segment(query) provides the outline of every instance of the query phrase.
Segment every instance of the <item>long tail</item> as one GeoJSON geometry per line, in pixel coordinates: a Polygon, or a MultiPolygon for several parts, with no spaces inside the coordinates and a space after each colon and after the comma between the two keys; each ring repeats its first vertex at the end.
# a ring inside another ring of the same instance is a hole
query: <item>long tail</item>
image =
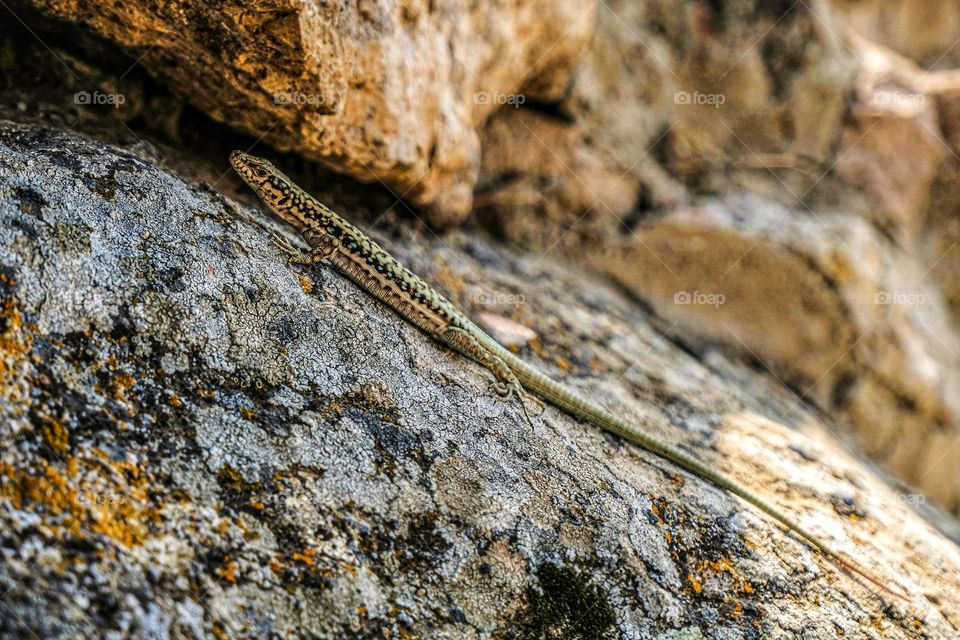
{"type": "Polygon", "coordinates": [[[888,594],[904,600],[910,600],[907,595],[890,586],[817,537],[779,509],[723,474],[712,469],[698,460],[642,431],[637,427],[618,418],[598,405],[581,397],[518,358],[476,327],[481,336],[476,336],[481,343],[504,361],[511,369],[526,389],[575,417],[588,421],[614,434],[675,464],[685,470],[726,490],[751,504],[803,538],[806,542],[825,554],[843,568],[863,578],[888,594]]]}

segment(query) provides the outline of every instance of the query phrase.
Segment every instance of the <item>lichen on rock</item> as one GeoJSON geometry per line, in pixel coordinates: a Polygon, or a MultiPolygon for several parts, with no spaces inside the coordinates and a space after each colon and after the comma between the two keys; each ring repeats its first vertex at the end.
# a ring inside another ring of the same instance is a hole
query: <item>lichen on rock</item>
{"type": "Polygon", "coordinates": [[[241,636],[529,638],[536,637],[771,637],[802,633],[808,638],[870,638],[874,627],[886,638],[949,638],[960,588],[960,557],[955,546],[914,514],[878,478],[831,442],[817,417],[754,370],[714,351],[692,352],[656,328],[656,319],[604,284],[473,235],[432,236],[405,229],[383,244],[472,313],[509,291],[519,302],[512,317],[539,334],[521,355],[774,500],[859,561],[915,596],[910,603],[890,603],[736,500],[657,459],[530,399],[528,423],[518,406],[496,400],[486,371],[431,341],[342,278],[321,266],[300,271],[287,266],[259,213],[125,151],[60,130],[0,122],[0,539],[1,635],[80,636],[241,636]]]}

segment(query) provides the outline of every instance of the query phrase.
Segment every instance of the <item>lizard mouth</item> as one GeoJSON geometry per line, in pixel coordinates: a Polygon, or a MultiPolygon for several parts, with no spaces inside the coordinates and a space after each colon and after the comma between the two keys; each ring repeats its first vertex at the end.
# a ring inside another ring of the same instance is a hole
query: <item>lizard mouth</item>
{"type": "Polygon", "coordinates": [[[272,166],[265,160],[238,150],[235,150],[230,153],[229,158],[231,165],[241,178],[254,189],[258,189],[262,184],[268,180],[272,166]]]}
{"type": "Polygon", "coordinates": [[[250,163],[250,157],[246,154],[238,150],[233,150],[229,156],[229,161],[236,172],[242,177],[246,179],[252,176],[253,172],[250,163]]]}

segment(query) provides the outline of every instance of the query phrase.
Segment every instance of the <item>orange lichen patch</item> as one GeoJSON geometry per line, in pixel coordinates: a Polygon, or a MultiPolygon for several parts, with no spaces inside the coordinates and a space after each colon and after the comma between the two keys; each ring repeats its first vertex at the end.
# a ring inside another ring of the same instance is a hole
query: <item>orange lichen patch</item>
{"type": "MultiPolygon", "coordinates": [[[[22,378],[24,369],[29,360],[29,354],[32,348],[32,336],[36,328],[24,324],[22,316],[17,308],[13,298],[5,298],[0,303],[0,384],[6,385],[22,378]]],[[[0,286],[13,287],[13,281],[4,274],[0,274],[0,286]]]]}
{"type": "Polygon", "coordinates": [[[722,559],[724,560],[712,561],[708,562],[707,565],[709,568],[718,573],[731,571],[733,567],[732,562],[728,559],[722,559]]]}
{"type": "MultiPolygon", "coordinates": [[[[704,561],[697,563],[694,569],[695,574],[702,577],[706,572],[711,571],[716,574],[728,574],[737,583],[739,583],[739,591],[745,594],[750,594],[754,592],[754,588],[736,573],[733,563],[730,559],[724,558],[724,559],[713,561],[704,561]]],[[[702,581],[691,574],[687,578],[695,592],[699,593],[702,587],[702,581]]]]}
{"type": "Polygon", "coordinates": [[[238,566],[236,561],[230,560],[229,557],[225,557],[223,565],[216,570],[217,575],[222,579],[232,584],[236,584],[237,578],[237,574],[236,574],[238,566]]]}
{"type": "Polygon", "coordinates": [[[294,560],[302,563],[309,567],[313,567],[316,564],[313,556],[317,555],[315,551],[308,549],[303,552],[304,553],[293,552],[290,557],[294,560]]]}
{"type": "Polygon", "coordinates": [[[308,294],[312,293],[314,286],[313,281],[308,277],[302,274],[299,274],[298,278],[300,285],[304,293],[308,294]]]}
{"type": "Polygon", "coordinates": [[[132,375],[125,373],[120,373],[113,377],[110,384],[113,398],[121,402],[127,401],[126,392],[136,384],[137,380],[132,375]]]}
{"type": "Polygon", "coordinates": [[[276,575],[280,575],[284,569],[284,565],[279,561],[275,559],[271,559],[268,564],[270,568],[276,575]]]}
{"type": "Polygon", "coordinates": [[[656,502],[652,503],[650,508],[651,512],[657,519],[657,525],[664,525],[665,523],[663,516],[668,508],[666,503],[659,505],[656,502]]]}
{"type": "Polygon", "coordinates": [[[546,357],[546,351],[544,346],[542,342],[539,337],[538,337],[528,342],[528,346],[534,354],[541,358],[546,357]]]}
{"type": "Polygon", "coordinates": [[[564,371],[569,371],[571,367],[570,361],[565,358],[561,356],[555,357],[555,360],[557,367],[564,371]]]}
{"type": "Polygon", "coordinates": [[[182,406],[183,402],[177,394],[173,394],[169,399],[169,404],[174,407],[178,407],[182,406]]]}
{"type": "Polygon", "coordinates": [[[211,634],[218,640],[229,640],[230,637],[225,628],[223,624],[219,622],[214,622],[211,626],[211,634]]]}
{"type": "Polygon", "coordinates": [[[259,482],[248,482],[240,471],[229,465],[225,465],[219,469],[217,475],[221,486],[236,492],[258,492],[263,490],[263,485],[259,482]]]}
{"type": "Polygon", "coordinates": [[[64,472],[42,460],[38,472],[0,464],[0,496],[9,500],[15,508],[33,511],[43,519],[46,525],[56,532],[67,532],[80,538],[93,534],[105,535],[128,547],[141,544],[147,533],[146,524],[159,519],[159,514],[155,509],[145,506],[148,502],[146,478],[138,479],[139,471],[132,473],[133,465],[125,462],[115,463],[94,462],[73,457],[66,461],[64,472]],[[98,482],[97,486],[78,485],[77,480],[82,478],[86,484],[92,479],[98,482]],[[103,470],[103,465],[116,472],[105,475],[94,473],[103,470]]]}
{"type": "Polygon", "coordinates": [[[46,445],[58,456],[64,456],[68,452],[70,440],[69,432],[62,421],[51,417],[45,417],[42,421],[40,428],[41,437],[46,445]]]}
{"type": "Polygon", "coordinates": [[[242,408],[239,412],[242,417],[248,420],[252,420],[255,414],[253,410],[248,408],[242,408]]]}
{"type": "Polygon", "coordinates": [[[319,414],[324,421],[331,422],[339,418],[343,411],[342,405],[338,401],[333,401],[320,409],[319,414]]]}
{"type": "Polygon", "coordinates": [[[732,608],[729,612],[729,616],[735,618],[742,617],[743,613],[743,606],[742,602],[738,602],[734,603],[732,608]]]}

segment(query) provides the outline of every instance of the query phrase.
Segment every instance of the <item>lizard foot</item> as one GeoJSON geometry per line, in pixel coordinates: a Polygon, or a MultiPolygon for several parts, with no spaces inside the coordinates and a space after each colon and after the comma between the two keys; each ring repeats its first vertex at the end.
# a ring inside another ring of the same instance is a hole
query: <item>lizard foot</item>
{"type": "Polygon", "coordinates": [[[292,243],[285,238],[276,233],[271,233],[273,244],[283,252],[288,255],[288,259],[291,260],[301,254],[292,243]]]}
{"type": "Polygon", "coordinates": [[[515,398],[522,398],[522,388],[516,380],[508,382],[499,381],[491,384],[493,390],[501,401],[508,402],[515,398]]]}

